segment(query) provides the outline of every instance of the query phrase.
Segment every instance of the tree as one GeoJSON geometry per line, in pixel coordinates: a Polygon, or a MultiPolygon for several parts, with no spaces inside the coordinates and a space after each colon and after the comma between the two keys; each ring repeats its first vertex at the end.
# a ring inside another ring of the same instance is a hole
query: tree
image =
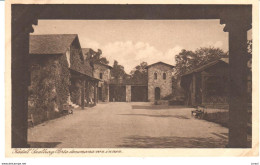
{"type": "Polygon", "coordinates": [[[196,56],[194,52],[185,50],[184,48],[179,54],[175,56],[176,65],[175,66],[175,74],[178,78],[179,77],[185,73],[195,66],[194,65],[195,60],[194,60],[196,56]]]}
{"type": "Polygon", "coordinates": [[[134,68],[130,73],[132,81],[136,83],[143,83],[147,82],[148,74],[147,75],[147,70],[146,68],[148,64],[146,63],[148,62],[143,62],[141,63],[134,68]]]}
{"type": "Polygon", "coordinates": [[[194,51],[188,51],[184,49],[177,55],[175,57],[176,63],[175,70],[176,70],[175,74],[178,80],[180,77],[180,76],[192,70],[208,63],[209,62],[225,57],[228,57],[228,54],[219,48],[210,47],[208,48],[200,48],[194,51]]]}
{"type": "Polygon", "coordinates": [[[92,49],[90,49],[86,54],[87,58],[86,60],[90,61],[91,64],[96,63],[108,64],[110,62],[105,58],[107,57],[102,57],[102,50],[100,49],[99,48],[97,52],[92,49]]]}
{"type": "Polygon", "coordinates": [[[111,76],[115,78],[116,79],[122,78],[125,79],[127,75],[125,71],[124,72],[124,67],[121,65],[119,65],[118,61],[115,60],[113,65],[113,69],[111,71],[111,76]]]}

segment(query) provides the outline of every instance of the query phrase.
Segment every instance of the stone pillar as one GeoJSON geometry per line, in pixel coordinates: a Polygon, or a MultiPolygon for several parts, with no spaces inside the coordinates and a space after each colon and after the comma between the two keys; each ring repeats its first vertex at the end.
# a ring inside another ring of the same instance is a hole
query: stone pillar
{"type": "Polygon", "coordinates": [[[22,148],[29,147],[27,143],[28,115],[28,87],[30,83],[30,74],[28,65],[29,63],[29,33],[32,33],[34,30],[31,24],[37,25],[38,22],[35,15],[32,16],[30,11],[27,10],[27,8],[21,8],[18,6],[12,7],[11,43],[11,85],[12,89],[11,112],[11,148],[22,148]]]}
{"type": "Polygon", "coordinates": [[[31,6],[21,5],[12,5],[11,22],[11,85],[12,89],[11,106],[11,148],[19,148],[30,147],[27,143],[28,113],[28,86],[30,83],[30,75],[28,67],[29,57],[29,33],[35,32],[32,26],[38,24],[37,16],[42,13],[42,9],[36,8],[31,8],[31,6]]]}
{"type": "Polygon", "coordinates": [[[35,31],[31,25],[37,25],[38,21],[37,16],[43,11],[39,8],[35,9],[29,7],[31,6],[17,5],[12,6],[11,21],[11,85],[12,89],[11,108],[11,148],[19,148],[30,147],[27,143],[28,115],[28,86],[30,83],[30,74],[28,65],[29,59],[29,34],[35,31]]]}
{"type": "MultiPolygon", "coordinates": [[[[12,148],[21,148],[28,147],[27,142],[27,131],[28,125],[27,121],[28,115],[28,87],[30,79],[29,74],[28,66],[29,56],[29,33],[24,32],[20,32],[20,33],[14,36],[12,34],[12,46],[11,65],[12,99],[12,113],[11,124],[12,148]]],[[[16,28],[13,27],[12,30],[16,29],[16,28]]]]}
{"type": "Polygon", "coordinates": [[[28,116],[28,87],[30,83],[29,60],[29,34],[34,31],[31,24],[38,24],[37,20],[31,20],[32,23],[24,24],[23,18],[20,14],[24,12],[14,9],[12,13],[12,20],[11,49],[11,84],[12,88],[11,113],[11,148],[25,148],[30,146],[27,143],[28,116]],[[19,15],[19,20],[14,18],[19,15]]]}
{"type": "Polygon", "coordinates": [[[229,32],[229,92],[229,140],[228,147],[235,148],[243,148],[247,147],[247,123],[248,119],[247,104],[247,78],[246,74],[247,64],[247,57],[246,59],[247,51],[247,30],[251,29],[250,22],[250,18],[246,19],[243,15],[236,13],[232,13],[233,16],[237,14],[236,18],[230,18],[222,20],[221,23],[225,23],[226,25],[224,29],[225,32],[229,32]]]}
{"type": "Polygon", "coordinates": [[[85,85],[86,81],[84,80],[82,80],[82,86],[81,99],[81,108],[84,109],[85,105],[85,85]]]}
{"type": "Polygon", "coordinates": [[[131,102],[131,85],[126,85],[126,102],[131,102]]]}

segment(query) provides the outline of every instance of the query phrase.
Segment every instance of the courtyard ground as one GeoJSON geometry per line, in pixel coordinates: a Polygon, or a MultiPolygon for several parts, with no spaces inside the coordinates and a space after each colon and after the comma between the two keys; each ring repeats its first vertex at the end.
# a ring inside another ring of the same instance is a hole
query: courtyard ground
{"type": "Polygon", "coordinates": [[[228,129],[217,124],[203,120],[196,119],[191,116],[191,108],[179,106],[153,105],[150,103],[132,103],[119,102],[115,103],[98,103],[96,107],[75,110],[73,115],[69,115],[40,124],[28,130],[28,140],[31,147],[42,147],[73,148],[221,148],[226,146],[228,141],[228,129]]]}

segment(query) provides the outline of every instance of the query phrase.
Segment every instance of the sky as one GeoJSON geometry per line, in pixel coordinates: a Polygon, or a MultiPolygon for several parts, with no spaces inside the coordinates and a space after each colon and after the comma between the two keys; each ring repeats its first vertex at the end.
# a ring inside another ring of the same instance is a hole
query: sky
{"type": "Polygon", "coordinates": [[[228,33],[223,31],[224,25],[220,25],[219,20],[39,20],[38,25],[34,26],[34,34],[78,34],[80,42],[82,48],[91,48],[95,50],[100,49],[102,50],[102,56],[106,57],[110,62],[109,65],[113,65],[114,60],[116,60],[125,67],[125,70],[128,74],[137,65],[144,61],[150,64],[160,61],[175,65],[175,57],[182,49],[191,50],[196,50],[197,48],[210,46],[223,49],[224,51],[228,51],[228,33]]]}

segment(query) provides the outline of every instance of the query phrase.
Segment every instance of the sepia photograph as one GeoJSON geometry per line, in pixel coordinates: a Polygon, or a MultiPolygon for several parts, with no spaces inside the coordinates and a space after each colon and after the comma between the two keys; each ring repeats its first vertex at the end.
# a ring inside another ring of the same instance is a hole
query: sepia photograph
{"type": "Polygon", "coordinates": [[[93,153],[132,155],[128,149],[132,151],[142,149],[143,154],[154,149],[167,153],[168,156],[173,155],[174,149],[182,150],[182,156],[185,156],[184,149],[191,155],[201,154],[218,156],[225,148],[227,155],[242,156],[258,155],[259,143],[258,139],[259,129],[258,95],[252,91],[258,91],[258,72],[254,60],[258,60],[257,54],[258,36],[253,35],[258,25],[252,19],[254,6],[252,2],[247,4],[90,4],[25,4],[9,3],[9,35],[10,49],[5,53],[9,53],[10,69],[10,74],[6,83],[10,86],[6,90],[8,94],[10,106],[6,106],[6,137],[8,153],[21,156],[32,154],[65,154],[69,156],[75,154],[87,155],[93,153]],[[239,149],[233,153],[230,149],[239,149]]]}

